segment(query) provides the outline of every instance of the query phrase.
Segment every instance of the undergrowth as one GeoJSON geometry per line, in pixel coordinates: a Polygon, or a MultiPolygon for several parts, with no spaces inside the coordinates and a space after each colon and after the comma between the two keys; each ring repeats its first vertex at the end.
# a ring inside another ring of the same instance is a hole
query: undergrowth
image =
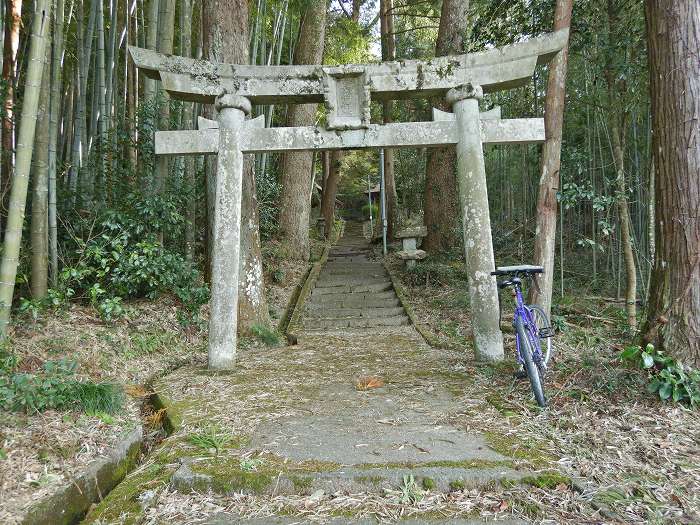
{"type": "Polygon", "coordinates": [[[622,351],[620,355],[621,359],[635,366],[647,371],[649,382],[647,388],[648,392],[657,394],[662,401],[670,400],[689,405],[694,408],[700,406],[700,370],[690,368],[649,343],[643,350],[640,346],[631,346],[622,351]]]}
{"type": "Polygon", "coordinates": [[[123,407],[124,397],[121,387],[112,383],[97,383],[87,380],[80,380],[77,376],[78,364],[74,361],[65,359],[45,361],[38,369],[32,372],[22,370],[22,363],[15,355],[0,348],[0,409],[33,413],[51,409],[66,410],[78,410],[91,414],[112,414],[119,411],[123,407]]]}

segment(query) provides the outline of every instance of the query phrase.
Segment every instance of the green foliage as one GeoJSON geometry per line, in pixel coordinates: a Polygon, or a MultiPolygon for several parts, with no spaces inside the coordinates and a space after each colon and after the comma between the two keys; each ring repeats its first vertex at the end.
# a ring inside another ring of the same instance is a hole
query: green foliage
{"type": "MultiPolygon", "coordinates": [[[[372,204],[371,209],[371,216],[373,220],[377,220],[379,216],[379,206],[376,204],[372,204]]],[[[370,204],[365,204],[362,208],[362,214],[368,221],[370,217],[370,204]]]]}
{"type": "Polygon", "coordinates": [[[198,432],[188,437],[188,442],[205,451],[214,450],[216,454],[230,443],[232,442],[232,437],[226,434],[216,427],[209,427],[198,432]]]}
{"type": "Polygon", "coordinates": [[[467,283],[467,277],[466,270],[462,261],[456,260],[442,262],[438,260],[432,259],[431,260],[418,262],[415,267],[405,273],[405,277],[415,285],[421,284],[426,285],[431,283],[436,284],[444,284],[467,283]]]}
{"type": "Polygon", "coordinates": [[[264,464],[264,460],[261,458],[244,458],[240,460],[240,467],[242,471],[247,472],[253,472],[257,471],[260,466],[264,464]]]}
{"type": "Polygon", "coordinates": [[[159,240],[156,232],[163,228],[165,232],[181,224],[181,217],[167,199],[155,198],[136,202],[132,210],[120,211],[110,210],[98,217],[90,227],[90,233],[74,236],[75,250],[79,257],[71,264],[66,266],[61,273],[62,288],[87,301],[97,309],[103,319],[111,320],[123,314],[122,298],[152,298],[163,292],[172,292],[190,314],[197,314],[201,305],[208,301],[208,290],[201,280],[199,273],[181,255],[166,248],[159,240]],[[153,207],[162,207],[156,212],[153,207]]]}
{"type": "Polygon", "coordinates": [[[24,372],[18,369],[19,361],[14,354],[2,349],[0,353],[0,409],[22,411],[29,413],[39,412],[50,409],[71,410],[79,409],[88,413],[100,413],[111,414],[120,410],[124,402],[123,393],[120,387],[111,383],[95,383],[91,381],[81,381],[76,378],[77,363],[66,359],[44,362],[40,370],[33,373],[24,372]]]}
{"type": "Polygon", "coordinates": [[[647,371],[649,380],[647,389],[651,393],[655,393],[664,401],[671,399],[675,402],[687,404],[694,408],[700,405],[700,370],[693,369],[681,363],[674,358],[648,344],[643,350],[640,346],[631,346],[622,351],[620,355],[621,360],[628,362],[647,371]]]}
{"type": "Polygon", "coordinates": [[[271,347],[279,345],[280,341],[279,333],[273,330],[266,326],[259,324],[255,324],[251,327],[251,331],[254,336],[261,341],[267,346],[271,347]]]}
{"type": "Polygon", "coordinates": [[[423,491],[415,480],[413,474],[403,476],[403,482],[399,492],[399,502],[402,504],[416,504],[422,501],[424,495],[423,491]]]}
{"type": "Polygon", "coordinates": [[[278,220],[281,185],[277,180],[275,171],[274,173],[269,167],[265,172],[260,173],[256,173],[256,187],[258,208],[260,235],[263,240],[267,240],[274,237],[277,233],[279,228],[279,224],[278,220]]]}

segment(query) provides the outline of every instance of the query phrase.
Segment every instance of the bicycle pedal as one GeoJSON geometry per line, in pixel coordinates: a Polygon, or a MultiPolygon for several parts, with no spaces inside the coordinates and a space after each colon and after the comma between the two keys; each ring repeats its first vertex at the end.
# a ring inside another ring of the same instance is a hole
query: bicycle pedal
{"type": "Polygon", "coordinates": [[[555,332],[553,328],[551,327],[544,327],[539,330],[539,337],[542,338],[550,338],[554,336],[555,332]]]}

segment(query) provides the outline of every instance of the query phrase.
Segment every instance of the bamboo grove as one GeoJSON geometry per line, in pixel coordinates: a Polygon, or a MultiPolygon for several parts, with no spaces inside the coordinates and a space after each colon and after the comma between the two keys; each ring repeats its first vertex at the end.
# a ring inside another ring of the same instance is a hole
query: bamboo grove
{"type": "MultiPolygon", "coordinates": [[[[153,234],[156,243],[206,275],[208,215],[205,159],[153,160],[153,129],[191,129],[210,109],[195,104],[170,102],[157,82],[140,76],[126,55],[129,44],[190,57],[207,57],[208,0],[7,0],[2,18],[4,41],[2,59],[2,225],[5,235],[0,299],[5,306],[2,322],[7,322],[10,304],[20,297],[38,299],[62,287],[97,232],[105,214],[129,209],[138,213],[140,228],[153,234]],[[36,132],[21,125],[26,120],[35,124],[36,132]],[[25,194],[28,213],[24,222],[25,194]]],[[[575,1],[572,18],[558,204],[555,293],[561,297],[574,292],[607,296],[619,301],[633,330],[649,293],[655,249],[654,167],[652,163],[652,126],[644,4],[614,0],[575,1]]],[[[247,7],[247,59],[253,64],[341,63],[429,57],[508,44],[552,29],[555,1],[495,2],[491,1],[337,0],[252,0],[247,7]]],[[[308,223],[315,215],[338,216],[335,203],[359,202],[368,176],[378,182],[377,152],[255,156],[254,215],[263,239],[279,238],[290,257],[308,258],[308,223]],[[301,219],[284,214],[301,200],[301,219]]],[[[486,153],[495,247],[499,261],[529,261],[533,255],[541,155],[541,146],[493,146],[486,153]]],[[[391,228],[411,220],[424,221],[430,231],[426,244],[438,257],[458,252],[459,221],[448,191],[432,203],[425,184],[449,190],[449,175],[435,182],[436,161],[432,152],[408,149],[389,152],[385,161],[391,228]]],[[[485,98],[486,106],[501,106],[503,115],[543,116],[548,70],[540,68],[530,86],[485,98]]],[[[323,107],[255,107],[268,126],[310,124],[324,118],[323,107]]],[[[371,108],[374,121],[430,120],[431,104],[426,101],[402,101],[371,108]]],[[[123,291],[124,296],[144,294],[143,288],[123,291]]],[[[90,288],[83,286],[82,298],[90,299],[90,288]]]]}

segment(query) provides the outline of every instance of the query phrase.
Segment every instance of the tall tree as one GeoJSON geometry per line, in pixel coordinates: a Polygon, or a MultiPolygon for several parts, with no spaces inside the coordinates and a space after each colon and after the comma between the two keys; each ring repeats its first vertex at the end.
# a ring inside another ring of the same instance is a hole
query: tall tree
{"type": "MultiPolygon", "coordinates": [[[[247,333],[254,324],[270,325],[269,314],[264,289],[256,190],[252,158],[248,154],[244,162],[242,191],[240,271],[239,286],[239,314],[238,327],[240,332],[247,333]]],[[[206,60],[235,64],[244,64],[248,62],[248,4],[246,0],[203,0],[202,7],[203,55],[206,60]]],[[[214,202],[212,189],[215,188],[215,174],[208,170],[208,206],[214,202]]],[[[214,214],[209,209],[210,217],[214,214]]]]}
{"type": "Polygon", "coordinates": [[[28,62],[17,146],[16,161],[9,203],[9,207],[0,269],[0,337],[6,337],[19,258],[30,170],[32,159],[37,118],[44,66],[44,59],[50,22],[50,0],[37,0],[35,4],[28,62]]]}
{"type": "Polygon", "coordinates": [[[38,128],[36,132],[33,160],[33,184],[30,233],[31,241],[31,272],[30,285],[33,298],[42,298],[46,295],[48,287],[48,238],[47,234],[48,216],[48,178],[49,146],[49,99],[51,78],[50,73],[50,46],[47,42],[44,63],[44,69],[38,109],[38,128]]]}
{"type": "MultiPolygon", "coordinates": [[[[158,51],[164,54],[173,54],[175,10],[175,0],[160,0],[160,9],[158,41],[158,51]]],[[[165,188],[169,165],[169,160],[167,156],[158,156],[156,162],[154,180],[154,184],[156,191],[163,191],[165,188]]],[[[163,99],[159,109],[159,130],[167,130],[170,128],[170,104],[167,95],[163,91],[163,99]]]]}
{"type": "Polygon", "coordinates": [[[652,152],[655,167],[656,247],[644,339],[688,364],[700,367],[700,213],[700,42],[700,4],[695,0],[646,0],[646,15],[653,137],[652,152]]]}
{"type": "MultiPolygon", "coordinates": [[[[57,283],[58,275],[57,194],[57,174],[59,143],[59,115],[61,107],[63,80],[62,72],[63,68],[64,40],[64,0],[57,0],[54,12],[54,29],[52,53],[50,104],[48,178],[48,216],[50,271],[51,282],[54,287],[57,283]]],[[[67,122],[71,123],[72,119],[68,117],[67,122]]],[[[69,109],[73,103],[68,103],[69,109]]]]}
{"type": "MultiPolygon", "coordinates": [[[[618,72],[613,64],[611,53],[606,55],[605,76],[607,85],[610,127],[613,158],[615,166],[617,194],[616,199],[620,229],[620,241],[624,257],[626,280],[626,289],[625,298],[627,317],[630,329],[637,330],[636,303],[637,274],[632,236],[631,223],[625,169],[625,157],[626,127],[629,117],[629,111],[623,100],[627,87],[625,76],[618,72]]],[[[618,34],[624,30],[619,23],[619,11],[622,7],[613,0],[608,0],[608,26],[609,44],[611,48],[618,47],[618,34]]]]}
{"type": "MultiPolygon", "coordinates": [[[[196,183],[195,160],[194,156],[187,156],[184,160],[184,181],[188,189],[191,193],[186,206],[185,245],[185,254],[188,261],[192,261],[194,256],[196,213],[196,198],[195,187],[196,183]]],[[[182,30],[181,37],[181,56],[192,57],[192,0],[183,0],[181,7],[181,18],[180,18],[182,30]]],[[[183,107],[182,116],[183,124],[186,129],[193,127],[194,123],[194,103],[184,102],[183,107]]]]}
{"type": "MultiPolygon", "coordinates": [[[[424,241],[425,250],[435,252],[444,251],[454,247],[459,241],[457,232],[459,217],[455,172],[456,160],[456,150],[454,146],[436,148],[428,148],[427,153],[424,200],[424,221],[427,228],[427,236],[424,241]]],[[[435,52],[436,57],[462,53],[464,48],[469,6],[469,0],[443,0],[435,52]]],[[[433,101],[434,106],[446,111],[452,110],[442,98],[433,101]]]]}
{"type": "MultiPolygon", "coordinates": [[[[545,103],[545,142],[543,146],[537,207],[536,228],[534,251],[534,264],[544,266],[544,273],[538,277],[538,286],[530,286],[530,302],[539,304],[549,316],[551,308],[552,291],[553,285],[557,214],[557,192],[559,188],[560,176],[562,132],[565,101],[565,90],[568,60],[568,42],[550,64],[545,103]]],[[[554,18],[554,31],[570,27],[573,0],[557,0],[554,18]]]]}
{"type": "MultiPolygon", "coordinates": [[[[282,242],[288,257],[294,259],[309,260],[309,223],[311,200],[311,185],[313,165],[313,152],[289,152],[282,155],[281,170],[280,228],[282,242]]],[[[326,23],[327,0],[310,0],[302,18],[298,41],[294,57],[294,64],[320,64],[323,57],[326,23]]],[[[287,127],[315,125],[317,104],[302,104],[289,106],[287,127]]]]}
{"type": "Polygon", "coordinates": [[[341,168],[344,152],[341,150],[334,150],[328,153],[328,175],[324,181],[321,205],[321,214],[324,219],[326,237],[331,238],[332,233],[335,221],[335,202],[341,175],[341,168]]]}
{"type": "MultiPolygon", "coordinates": [[[[387,235],[389,239],[393,238],[397,217],[397,197],[395,176],[393,148],[385,148],[384,155],[384,172],[386,199],[387,229],[387,235]]],[[[396,59],[396,46],[394,28],[393,0],[380,0],[380,24],[382,61],[392,61],[396,59]]],[[[383,120],[385,124],[393,122],[393,100],[383,101],[383,120]]]]}
{"type": "Polygon", "coordinates": [[[4,110],[2,120],[2,149],[0,163],[1,172],[0,187],[0,204],[1,212],[4,218],[4,205],[6,196],[11,184],[14,143],[14,90],[17,54],[19,46],[20,31],[22,14],[22,0],[6,0],[5,5],[4,30],[3,61],[2,69],[3,91],[4,98],[3,103],[4,110]]]}

